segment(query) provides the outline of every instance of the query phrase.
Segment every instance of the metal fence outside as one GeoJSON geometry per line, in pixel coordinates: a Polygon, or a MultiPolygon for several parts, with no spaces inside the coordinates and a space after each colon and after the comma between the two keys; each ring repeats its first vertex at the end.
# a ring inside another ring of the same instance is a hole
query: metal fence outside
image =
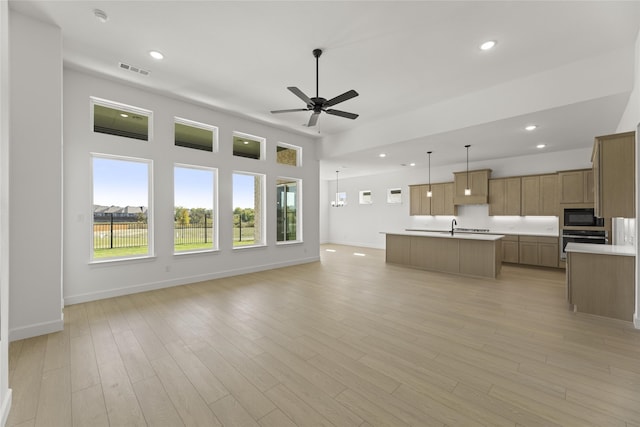
{"type": "MultiPolygon", "coordinates": [[[[93,224],[93,231],[94,235],[93,244],[94,249],[108,249],[123,248],[142,247],[148,245],[148,224],[139,222],[127,222],[99,223],[97,222],[93,224]]],[[[213,242],[213,230],[210,218],[207,222],[198,224],[174,224],[174,245],[188,245],[207,244],[213,242]]]]}

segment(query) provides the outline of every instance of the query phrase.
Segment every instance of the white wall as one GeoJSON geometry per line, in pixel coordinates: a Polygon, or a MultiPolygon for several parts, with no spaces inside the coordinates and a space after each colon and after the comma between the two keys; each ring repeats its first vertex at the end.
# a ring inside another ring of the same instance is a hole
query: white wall
{"type": "MultiPolygon", "coordinates": [[[[410,228],[447,229],[451,226],[451,216],[409,216],[409,185],[426,183],[428,171],[424,169],[407,168],[404,172],[346,179],[339,179],[339,191],[347,191],[347,206],[339,208],[327,208],[327,242],[378,248],[385,248],[385,237],[379,232],[386,231],[399,231],[410,228]],[[402,188],[404,202],[400,205],[386,204],[386,191],[390,188],[402,188]],[[373,204],[361,205],[357,202],[360,190],[372,190],[373,204]]],[[[479,162],[470,162],[469,169],[491,168],[493,178],[554,172],[560,170],[590,168],[591,148],[479,162]]],[[[488,205],[459,206],[456,219],[460,228],[487,228],[499,233],[522,232],[558,235],[558,224],[557,217],[488,217],[488,205]]],[[[431,175],[432,183],[453,181],[453,172],[465,170],[466,164],[461,164],[432,168],[431,175]]],[[[327,207],[335,191],[335,180],[325,181],[326,194],[320,203],[327,207]]]]}
{"type": "MultiPolygon", "coordinates": [[[[634,87],[629,99],[628,105],[622,117],[618,127],[617,132],[624,132],[636,130],[636,216],[635,220],[637,223],[640,212],[640,175],[638,172],[640,169],[640,153],[638,141],[640,140],[640,43],[640,32],[635,43],[634,87]]],[[[636,308],[634,316],[634,323],[636,328],[640,329],[640,256],[636,256],[636,308]]],[[[636,254],[638,251],[638,238],[640,238],[640,232],[634,223],[636,254]]]]}
{"type": "Polygon", "coordinates": [[[10,40],[10,104],[11,116],[9,157],[10,161],[9,209],[11,234],[9,239],[10,261],[10,306],[9,326],[11,340],[57,331],[62,329],[62,203],[62,41],[60,29],[12,12],[9,18],[10,40]]]}
{"type": "Polygon", "coordinates": [[[64,209],[64,303],[69,304],[124,294],[319,260],[318,202],[319,169],[314,140],[238,117],[146,91],[114,81],[64,68],[64,136],[65,188],[64,209]],[[92,152],[152,159],[154,175],[153,213],[155,217],[155,258],[135,261],[122,261],[104,264],[90,264],[91,204],[90,156],[92,152]],[[174,162],[218,168],[220,252],[173,256],[173,166],[174,162]],[[267,174],[266,218],[268,247],[232,250],[232,171],[246,171],[267,174]],[[153,111],[154,134],[152,142],[145,142],[92,132],[89,105],[90,95],[153,111]],[[276,245],[276,178],[281,177],[302,178],[303,244],[276,245]],[[211,153],[174,146],[174,116],[219,126],[219,153],[211,153]],[[266,138],[266,157],[263,161],[232,156],[232,131],[238,131],[266,138]],[[302,168],[276,164],[276,142],[282,142],[303,147],[302,168]]]}
{"type": "Polygon", "coordinates": [[[8,2],[2,1],[0,5],[0,426],[4,426],[8,416],[11,404],[11,391],[8,387],[8,346],[9,338],[8,334],[9,292],[9,209],[8,203],[9,189],[9,73],[9,51],[8,2]]]}

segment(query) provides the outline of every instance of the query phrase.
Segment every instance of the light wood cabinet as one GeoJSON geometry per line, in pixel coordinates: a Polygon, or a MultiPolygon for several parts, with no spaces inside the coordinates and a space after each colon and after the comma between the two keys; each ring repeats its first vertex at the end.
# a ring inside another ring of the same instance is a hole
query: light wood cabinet
{"type": "Polygon", "coordinates": [[[410,186],[410,215],[449,215],[453,216],[457,215],[457,207],[453,204],[454,186],[454,182],[442,183],[431,184],[432,197],[427,197],[427,192],[430,185],[414,185],[410,186]]]}
{"type": "Polygon", "coordinates": [[[510,263],[519,263],[519,240],[517,235],[506,235],[502,240],[502,261],[510,263]]]}
{"type": "Polygon", "coordinates": [[[526,176],[521,178],[521,215],[528,216],[557,216],[559,208],[558,199],[558,181],[557,174],[540,175],[526,176]]]}
{"type": "Polygon", "coordinates": [[[592,168],[585,170],[563,171],[558,173],[558,179],[560,203],[563,204],[572,204],[593,203],[594,199],[593,174],[592,168]]]}
{"type": "Polygon", "coordinates": [[[539,266],[554,267],[558,267],[559,257],[559,241],[557,237],[535,236],[519,236],[519,264],[525,264],[539,266]]]}
{"type": "Polygon", "coordinates": [[[594,178],[594,204],[596,216],[606,218],[616,217],[635,218],[635,131],[626,133],[597,137],[595,140],[592,158],[594,178]]]}
{"type": "Polygon", "coordinates": [[[466,172],[455,172],[454,175],[455,190],[454,201],[454,205],[479,204],[484,204],[488,203],[488,198],[489,190],[488,186],[491,169],[483,169],[466,172]],[[467,182],[471,191],[471,195],[465,196],[464,191],[467,186],[467,182]]]}
{"type": "Polygon", "coordinates": [[[575,306],[576,311],[619,319],[626,321],[633,321],[635,294],[635,256],[628,256],[567,252],[567,286],[569,303],[575,306]]]}
{"type": "Polygon", "coordinates": [[[489,180],[489,215],[514,215],[519,216],[521,213],[521,177],[513,178],[501,178],[489,180]]]}

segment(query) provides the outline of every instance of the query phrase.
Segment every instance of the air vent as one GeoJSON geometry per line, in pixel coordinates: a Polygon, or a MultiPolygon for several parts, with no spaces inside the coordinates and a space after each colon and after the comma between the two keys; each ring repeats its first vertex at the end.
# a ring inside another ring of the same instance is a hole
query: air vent
{"type": "Polygon", "coordinates": [[[128,70],[132,72],[146,76],[150,75],[150,71],[139,68],[125,63],[119,62],[119,67],[122,69],[128,70]]]}

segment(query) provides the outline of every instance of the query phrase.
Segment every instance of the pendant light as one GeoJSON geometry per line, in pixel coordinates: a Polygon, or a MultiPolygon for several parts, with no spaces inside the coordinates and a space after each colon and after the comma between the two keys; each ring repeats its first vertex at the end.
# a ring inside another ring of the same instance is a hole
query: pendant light
{"type": "Polygon", "coordinates": [[[429,151],[427,152],[428,156],[428,186],[427,197],[432,197],[431,181],[430,172],[430,162],[432,151],[429,151]]]}
{"type": "Polygon", "coordinates": [[[464,195],[466,196],[470,196],[471,194],[471,190],[469,184],[469,149],[470,145],[465,145],[466,151],[466,187],[464,191],[464,195]]]}
{"type": "Polygon", "coordinates": [[[333,201],[331,201],[331,206],[334,207],[341,207],[342,205],[340,201],[339,195],[338,178],[339,171],[337,169],[336,171],[336,189],[335,200],[333,201]]]}

